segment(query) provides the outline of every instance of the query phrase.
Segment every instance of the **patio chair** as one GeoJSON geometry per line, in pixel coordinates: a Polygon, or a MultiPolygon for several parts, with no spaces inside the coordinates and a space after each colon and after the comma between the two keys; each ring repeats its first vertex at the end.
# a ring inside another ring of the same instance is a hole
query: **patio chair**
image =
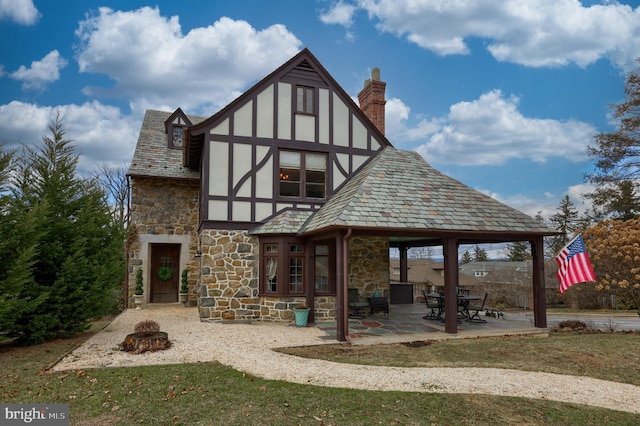
{"type": "Polygon", "coordinates": [[[482,300],[482,305],[469,305],[468,310],[470,314],[468,322],[472,322],[484,323],[488,322],[480,317],[480,312],[484,311],[484,308],[488,295],[489,294],[485,292],[484,298],[482,300]]]}
{"type": "Polygon", "coordinates": [[[436,320],[441,318],[444,307],[442,303],[443,299],[441,298],[429,297],[426,291],[422,290],[423,297],[426,305],[429,310],[428,314],[422,317],[425,319],[436,320]]]}
{"type": "Polygon", "coordinates": [[[350,318],[358,319],[362,319],[366,317],[365,314],[366,311],[370,306],[369,302],[365,301],[361,301],[357,289],[353,288],[348,288],[348,308],[352,311],[349,315],[350,318]]]}

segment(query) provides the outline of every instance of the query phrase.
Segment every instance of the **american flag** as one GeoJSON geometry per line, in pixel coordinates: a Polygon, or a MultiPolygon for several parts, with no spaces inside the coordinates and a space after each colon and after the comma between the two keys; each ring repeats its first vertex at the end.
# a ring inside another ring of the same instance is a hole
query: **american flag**
{"type": "Polygon", "coordinates": [[[578,234],[575,238],[566,245],[560,252],[555,259],[559,266],[557,274],[560,284],[560,292],[562,293],[568,289],[571,285],[582,282],[595,281],[596,277],[594,270],[592,266],[581,234],[578,234]]]}

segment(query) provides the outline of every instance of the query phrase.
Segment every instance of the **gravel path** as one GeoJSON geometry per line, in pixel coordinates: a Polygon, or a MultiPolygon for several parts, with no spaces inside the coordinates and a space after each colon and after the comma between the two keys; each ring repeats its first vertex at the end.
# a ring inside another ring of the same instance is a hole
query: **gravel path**
{"type": "Polygon", "coordinates": [[[199,321],[196,308],[166,307],[127,311],[117,317],[106,327],[54,366],[52,370],[56,371],[110,367],[124,367],[140,365],[188,363],[216,361],[240,371],[268,379],[323,386],[373,390],[388,390],[418,392],[461,393],[516,396],[590,405],[640,414],[640,387],[591,378],[490,368],[405,368],[356,365],[301,358],[276,352],[271,349],[280,347],[325,344],[333,341],[322,339],[325,333],[315,327],[299,328],[272,323],[236,324],[204,323],[199,321]],[[173,346],[168,350],[137,355],[119,351],[118,346],[133,329],[136,322],[151,318],[159,323],[161,331],[167,331],[173,346]],[[469,381],[469,377],[482,377],[482,380],[469,381]]]}

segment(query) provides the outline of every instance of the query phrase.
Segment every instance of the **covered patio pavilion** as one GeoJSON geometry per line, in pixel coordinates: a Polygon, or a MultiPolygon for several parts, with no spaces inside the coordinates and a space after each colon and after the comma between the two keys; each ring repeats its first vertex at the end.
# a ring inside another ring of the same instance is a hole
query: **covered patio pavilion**
{"type": "MultiPolygon", "coordinates": [[[[548,336],[549,329],[534,327],[530,318],[525,317],[525,312],[508,311],[503,318],[481,315],[486,323],[462,321],[458,326],[457,333],[445,333],[445,324],[439,320],[423,318],[429,312],[424,302],[415,302],[411,304],[398,304],[390,305],[389,315],[379,311],[363,317],[348,319],[348,328],[347,339],[351,345],[364,345],[421,342],[453,339],[506,336],[548,336]]],[[[337,335],[337,321],[317,321],[314,326],[327,333],[327,339],[335,339],[337,335]]]]}
{"type": "MultiPolygon", "coordinates": [[[[391,247],[398,247],[400,254],[401,281],[407,281],[407,250],[412,247],[443,246],[444,261],[445,332],[458,333],[456,317],[457,307],[456,288],[458,284],[458,247],[462,244],[475,244],[526,241],[530,243],[533,265],[532,283],[534,315],[534,327],[547,328],[544,288],[544,264],[543,237],[558,234],[531,217],[463,184],[431,167],[417,152],[387,147],[368,163],[318,211],[313,213],[299,231],[298,236],[313,240],[333,238],[336,242],[337,340],[346,341],[349,333],[348,296],[349,240],[355,236],[388,238],[391,247]]],[[[313,301],[313,286],[309,286],[308,300],[313,301]]]]}

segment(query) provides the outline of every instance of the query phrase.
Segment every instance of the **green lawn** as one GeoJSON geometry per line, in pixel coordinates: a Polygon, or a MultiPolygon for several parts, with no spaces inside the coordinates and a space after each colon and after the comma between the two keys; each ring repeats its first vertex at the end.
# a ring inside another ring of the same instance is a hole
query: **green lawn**
{"type": "MultiPolygon", "coordinates": [[[[373,424],[396,425],[587,424],[640,425],[640,415],[636,415],[591,407],[540,400],[486,396],[367,391],[327,388],[254,378],[216,363],[118,368],[49,373],[45,370],[90,334],[86,333],[71,339],[57,340],[33,347],[13,347],[6,343],[0,347],[0,390],[3,402],[28,403],[70,403],[72,424],[91,425],[121,424],[168,425],[368,425],[373,424]]],[[[332,345],[316,355],[332,359],[338,352],[340,360],[392,365],[438,365],[515,367],[560,372],[577,359],[587,361],[586,346],[595,345],[589,364],[581,368],[581,374],[638,384],[638,372],[627,370],[628,363],[635,363],[632,369],[637,371],[639,347],[639,335],[553,335],[547,339],[500,338],[450,341],[419,347],[400,345],[370,347],[366,357],[363,349],[332,345]],[[533,367],[528,361],[542,355],[546,356],[533,367]],[[480,358],[475,350],[491,351],[480,358]],[[527,358],[518,358],[523,352],[527,352],[527,358]],[[515,359],[506,364],[505,357],[515,359]]]]}

